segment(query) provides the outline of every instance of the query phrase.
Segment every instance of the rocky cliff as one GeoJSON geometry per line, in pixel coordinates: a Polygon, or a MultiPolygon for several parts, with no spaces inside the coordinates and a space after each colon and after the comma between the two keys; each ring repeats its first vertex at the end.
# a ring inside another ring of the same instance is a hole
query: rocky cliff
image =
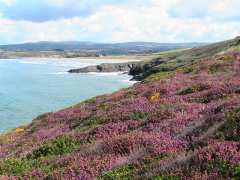
{"type": "Polygon", "coordinates": [[[100,72],[98,73],[105,72],[127,72],[127,73],[138,63],[134,62],[131,62],[127,63],[119,63],[107,64],[103,64],[92,66],[90,66],[82,68],[76,69],[72,69],[67,72],[71,73],[81,73],[96,72],[100,72]]]}

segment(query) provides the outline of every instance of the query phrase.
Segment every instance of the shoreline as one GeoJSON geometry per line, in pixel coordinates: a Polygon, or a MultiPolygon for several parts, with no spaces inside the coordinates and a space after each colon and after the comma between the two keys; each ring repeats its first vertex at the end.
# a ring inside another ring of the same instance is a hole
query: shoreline
{"type": "Polygon", "coordinates": [[[135,55],[137,56],[112,56],[94,57],[78,57],[74,58],[58,57],[52,57],[54,56],[46,57],[10,57],[0,58],[0,60],[16,60],[14,59],[23,60],[21,59],[28,60],[49,60],[60,61],[64,60],[68,61],[73,60],[98,60],[121,61],[125,62],[130,61],[139,61],[143,60],[143,56],[139,56],[135,55]]]}
{"type": "MultiPolygon", "coordinates": [[[[136,81],[131,81],[132,77],[132,76],[129,75],[122,72],[110,72],[108,73],[85,73],[91,75],[91,77],[96,77],[103,76],[101,79],[105,79],[104,75],[108,79],[112,77],[114,79],[123,79],[118,81],[120,81],[128,87],[130,87],[134,84],[138,82],[136,81]]],[[[42,67],[45,67],[47,63],[44,62],[46,60],[50,62],[50,64],[53,64],[49,61],[54,61],[53,65],[54,64],[62,64],[62,61],[64,65],[65,64],[64,61],[66,62],[68,62],[64,60],[58,61],[58,59],[51,59],[47,58],[41,59],[43,58],[37,58],[40,60],[35,62],[36,63],[42,63],[39,61],[42,61],[44,63],[40,64],[40,66],[45,65],[42,67]]],[[[31,123],[35,116],[32,118],[28,120],[30,120],[29,123],[23,124],[21,123],[15,127],[5,130],[0,132],[0,135],[13,131],[17,128],[20,127],[28,125],[31,123]]],[[[23,58],[21,59],[7,59],[7,61],[14,62],[14,60],[18,60],[15,62],[20,63],[26,61],[28,65],[28,60],[30,63],[34,63],[34,61],[32,58],[28,58],[28,59],[23,58]]],[[[54,109],[53,112],[55,112],[59,110],[64,109],[70,106],[77,104],[86,100],[90,98],[85,98],[85,99],[69,105],[66,105],[66,107],[58,109],[54,109]]],[[[67,64],[72,65],[77,68],[78,66],[79,68],[78,63],[73,63],[77,61],[73,60],[71,62],[70,60],[67,64]]],[[[72,75],[67,72],[68,68],[69,70],[68,65],[67,66],[63,68],[67,70],[63,72],[65,72],[64,75],[65,77],[69,75],[70,76],[72,75]]],[[[95,96],[99,96],[104,94],[108,94],[108,92],[107,91],[95,96]]],[[[83,62],[82,61],[82,59],[78,59],[77,62],[83,62]]],[[[47,110],[43,112],[47,112],[50,110],[47,110]]],[[[109,61],[110,64],[113,61],[109,61]]],[[[39,115],[43,114],[41,113],[37,114],[39,115]]],[[[54,74],[58,74],[58,73],[52,73],[54,74]]],[[[119,90],[121,89],[117,89],[116,91],[119,90]]],[[[85,62],[87,61],[89,60],[85,60],[85,62]]],[[[60,73],[59,74],[63,74],[64,73],[60,73]]],[[[99,60],[100,62],[102,61],[100,60],[99,60]]],[[[29,65],[25,66],[28,67],[28,66],[29,65]]],[[[35,66],[38,67],[38,66],[39,65],[35,66]]]]}

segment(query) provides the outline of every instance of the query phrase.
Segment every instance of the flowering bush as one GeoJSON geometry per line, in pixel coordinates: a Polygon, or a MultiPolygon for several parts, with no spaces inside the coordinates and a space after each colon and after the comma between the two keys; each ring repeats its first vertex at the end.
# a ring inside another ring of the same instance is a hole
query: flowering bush
{"type": "Polygon", "coordinates": [[[41,179],[79,179],[90,180],[98,178],[103,179],[133,178],[143,177],[155,179],[172,179],[180,177],[180,179],[210,179],[216,177],[224,179],[233,178],[239,179],[240,153],[239,135],[240,131],[239,124],[240,88],[239,67],[235,65],[240,59],[239,53],[228,53],[201,63],[179,68],[164,77],[160,74],[152,75],[151,80],[146,83],[136,83],[133,87],[121,90],[111,95],[100,96],[84,102],[70,108],[53,113],[46,114],[37,118],[28,127],[18,128],[0,137],[0,176],[9,179],[30,179],[34,177],[41,179]]]}

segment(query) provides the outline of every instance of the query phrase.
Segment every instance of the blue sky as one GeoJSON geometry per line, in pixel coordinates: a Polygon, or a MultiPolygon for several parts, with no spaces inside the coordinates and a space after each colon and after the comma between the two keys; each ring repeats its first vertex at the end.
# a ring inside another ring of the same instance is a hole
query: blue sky
{"type": "Polygon", "coordinates": [[[20,0],[0,0],[0,44],[42,41],[70,41],[74,40],[81,41],[110,42],[138,41],[171,42],[210,42],[223,40],[240,35],[240,15],[239,10],[240,4],[240,0],[202,0],[200,1],[194,0],[114,0],[20,0]]]}

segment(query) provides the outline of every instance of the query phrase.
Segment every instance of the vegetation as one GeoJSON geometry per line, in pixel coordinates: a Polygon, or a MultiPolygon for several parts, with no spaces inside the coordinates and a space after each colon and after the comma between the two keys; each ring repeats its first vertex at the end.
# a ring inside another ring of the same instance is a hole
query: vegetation
{"type": "MultiPolygon", "coordinates": [[[[155,69],[156,74],[149,75],[144,82],[137,83],[131,87],[109,95],[100,96],[63,110],[41,116],[30,125],[13,131],[0,137],[0,178],[11,179],[104,179],[147,179],[164,180],[187,179],[213,179],[217,177],[221,179],[240,179],[240,144],[239,140],[240,98],[240,85],[239,72],[240,52],[225,52],[199,62],[195,60],[206,56],[201,55],[195,56],[203,49],[185,50],[193,54],[194,62],[188,68],[178,52],[172,52],[168,54],[170,66],[166,63],[164,68],[155,69]],[[163,71],[172,74],[160,77],[163,71]]],[[[214,48],[208,51],[216,52],[214,48]]],[[[186,60],[190,63],[190,57],[186,60]]]]}

